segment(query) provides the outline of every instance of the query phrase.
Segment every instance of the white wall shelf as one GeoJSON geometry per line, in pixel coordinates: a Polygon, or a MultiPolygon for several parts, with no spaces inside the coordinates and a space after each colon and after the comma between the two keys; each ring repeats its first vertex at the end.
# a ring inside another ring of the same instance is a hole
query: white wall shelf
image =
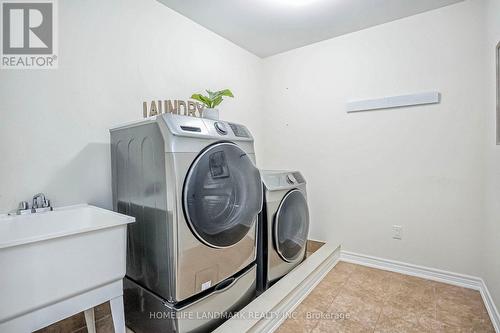
{"type": "Polygon", "coordinates": [[[440,92],[426,92],[424,93],[420,93],[387,97],[382,98],[353,101],[347,103],[347,113],[366,111],[386,109],[402,107],[440,103],[440,92]]]}

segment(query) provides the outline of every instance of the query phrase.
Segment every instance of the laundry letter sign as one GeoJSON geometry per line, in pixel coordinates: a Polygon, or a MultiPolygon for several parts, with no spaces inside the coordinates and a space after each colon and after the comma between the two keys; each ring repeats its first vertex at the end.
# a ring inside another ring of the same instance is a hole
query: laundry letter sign
{"type": "Polygon", "coordinates": [[[201,117],[204,107],[202,104],[189,100],[188,101],[180,100],[154,100],[150,102],[143,101],[143,117],[145,118],[154,116],[159,115],[165,113],[170,113],[195,117],[201,117]]]}

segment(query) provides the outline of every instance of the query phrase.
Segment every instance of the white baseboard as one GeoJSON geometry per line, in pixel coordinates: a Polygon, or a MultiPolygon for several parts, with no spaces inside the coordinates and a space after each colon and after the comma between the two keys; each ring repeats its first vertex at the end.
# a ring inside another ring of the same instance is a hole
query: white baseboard
{"type": "Polygon", "coordinates": [[[479,291],[484,283],[481,278],[460,274],[450,272],[406,263],[402,262],[384,259],[345,251],[341,251],[341,260],[344,261],[380,269],[423,278],[435,281],[446,283],[479,291]]]}
{"type": "Polygon", "coordinates": [[[342,250],[340,260],[343,261],[361,265],[418,277],[467,288],[479,291],[486,307],[496,332],[500,333],[500,317],[499,313],[484,281],[482,278],[426,267],[390,260],[359,254],[342,250]]]}
{"type": "Polygon", "coordinates": [[[490,318],[494,326],[496,333],[500,333],[500,315],[491,295],[484,281],[483,282],[483,286],[480,290],[481,295],[484,303],[490,316],[490,318]]]}

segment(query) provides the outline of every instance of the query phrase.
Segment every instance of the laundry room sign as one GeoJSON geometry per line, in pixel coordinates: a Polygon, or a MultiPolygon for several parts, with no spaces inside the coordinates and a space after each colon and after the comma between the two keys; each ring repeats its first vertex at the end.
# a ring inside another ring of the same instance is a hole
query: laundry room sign
{"type": "Polygon", "coordinates": [[[202,104],[189,100],[186,101],[182,100],[154,100],[150,102],[144,101],[143,104],[143,117],[145,118],[154,116],[159,115],[165,113],[170,113],[190,116],[195,117],[201,117],[204,107],[202,104]]]}

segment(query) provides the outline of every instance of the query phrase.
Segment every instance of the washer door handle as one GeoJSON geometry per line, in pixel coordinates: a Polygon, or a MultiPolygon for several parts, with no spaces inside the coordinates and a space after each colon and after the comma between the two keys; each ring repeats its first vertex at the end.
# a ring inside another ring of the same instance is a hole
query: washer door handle
{"type": "Polygon", "coordinates": [[[236,280],[234,277],[231,277],[219,283],[215,288],[215,292],[221,292],[228,289],[229,288],[233,285],[236,280]]]}

